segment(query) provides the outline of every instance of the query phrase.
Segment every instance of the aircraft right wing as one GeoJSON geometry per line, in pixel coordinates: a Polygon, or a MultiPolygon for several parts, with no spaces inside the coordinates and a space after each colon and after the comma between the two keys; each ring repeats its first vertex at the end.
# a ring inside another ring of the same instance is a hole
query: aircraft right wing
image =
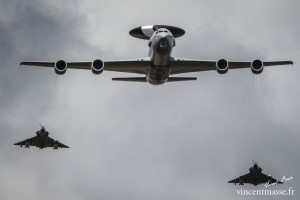
{"type": "Polygon", "coordinates": [[[245,183],[249,183],[250,182],[249,179],[251,175],[250,173],[243,175],[237,178],[227,182],[229,183],[240,184],[240,183],[244,184],[245,183]]]}
{"type": "MultiPolygon", "coordinates": [[[[103,66],[103,70],[108,71],[122,72],[133,73],[141,74],[145,75],[148,74],[149,69],[150,65],[150,59],[148,58],[144,58],[142,59],[121,60],[113,61],[101,61],[102,62],[103,66]]],[[[95,60],[93,63],[92,61],[86,62],[66,62],[61,60],[57,62],[35,62],[37,61],[29,62],[22,62],[21,61],[20,66],[24,65],[33,66],[44,67],[48,67],[55,68],[58,62],[63,61],[67,68],[78,69],[82,69],[91,70],[92,66],[95,61],[99,61],[101,60],[95,60]]]]}
{"type": "Polygon", "coordinates": [[[27,147],[28,148],[30,146],[37,146],[37,138],[36,136],[31,138],[30,138],[20,142],[14,144],[14,145],[18,145],[22,147],[23,146],[27,147]]]}

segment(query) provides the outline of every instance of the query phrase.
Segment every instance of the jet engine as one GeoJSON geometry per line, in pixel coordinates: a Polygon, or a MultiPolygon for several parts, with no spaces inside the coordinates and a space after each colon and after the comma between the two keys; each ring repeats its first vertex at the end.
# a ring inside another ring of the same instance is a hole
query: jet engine
{"type": "Polygon", "coordinates": [[[263,63],[262,61],[257,59],[258,60],[254,60],[251,64],[251,71],[255,74],[260,74],[263,70],[263,63]]]}
{"type": "Polygon", "coordinates": [[[91,65],[91,71],[95,74],[101,74],[103,72],[104,66],[104,62],[102,60],[98,59],[97,59],[93,61],[91,65]]]}
{"type": "Polygon", "coordinates": [[[227,60],[223,59],[221,59],[217,61],[216,64],[216,69],[219,74],[223,74],[227,73],[229,66],[227,60]]]}
{"type": "Polygon", "coordinates": [[[66,72],[67,68],[67,64],[64,60],[60,60],[56,62],[55,65],[55,71],[58,75],[62,75],[66,72]]]}

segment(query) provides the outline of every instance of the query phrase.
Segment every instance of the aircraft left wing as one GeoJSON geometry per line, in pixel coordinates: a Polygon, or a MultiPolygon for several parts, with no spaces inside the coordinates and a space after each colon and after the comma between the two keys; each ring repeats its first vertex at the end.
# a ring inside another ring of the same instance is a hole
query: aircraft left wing
{"type": "Polygon", "coordinates": [[[69,147],[61,143],[57,140],[51,139],[53,138],[48,137],[48,139],[47,144],[48,142],[47,147],[53,147],[54,149],[63,148],[69,148],[69,147]]]}
{"type": "Polygon", "coordinates": [[[271,184],[274,183],[282,184],[282,182],[277,180],[277,179],[274,178],[265,174],[261,173],[260,175],[260,179],[262,183],[267,183],[267,182],[271,184]]]}
{"type": "Polygon", "coordinates": [[[196,72],[212,70],[217,70],[217,65],[221,66],[219,67],[225,67],[222,69],[226,70],[231,69],[248,68],[252,68],[253,64],[262,64],[261,67],[267,66],[284,65],[291,65],[294,63],[291,61],[265,61],[263,62],[259,60],[256,60],[252,62],[248,61],[227,61],[223,59],[216,61],[211,61],[199,60],[187,59],[175,58],[170,61],[171,73],[172,74],[179,74],[183,73],[196,72]],[[226,64],[228,66],[223,66],[226,64]]]}
{"type": "Polygon", "coordinates": [[[54,68],[56,67],[58,62],[64,62],[60,64],[65,64],[65,71],[67,68],[78,69],[82,69],[91,70],[93,65],[96,61],[100,61],[102,65],[103,66],[99,66],[104,70],[109,71],[121,72],[134,73],[147,75],[150,65],[150,59],[148,58],[144,58],[142,59],[121,60],[113,61],[104,61],[98,60],[87,62],[66,62],[62,60],[61,60],[57,62],[41,62],[37,61],[23,62],[20,63],[20,66],[25,65],[43,67],[49,67],[54,68]]]}

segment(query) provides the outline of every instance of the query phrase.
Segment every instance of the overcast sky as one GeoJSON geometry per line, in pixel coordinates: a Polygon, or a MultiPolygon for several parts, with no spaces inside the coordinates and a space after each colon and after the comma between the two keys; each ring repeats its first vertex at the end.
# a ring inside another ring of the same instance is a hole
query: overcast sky
{"type": "MultiPolygon", "coordinates": [[[[292,186],[297,195],[264,197],[263,199],[299,199],[300,167],[300,122],[300,78],[299,73],[300,53],[299,0],[243,0],[213,0],[154,0],[150,1],[132,0],[123,1],[101,0],[78,1],[0,0],[0,164],[0,199],[11,200],[19,199],[44,200],[52,199],[81,200],[85,199],[128,200],[149,200],[250,199],[262,199],[258,196],[239,197],[236,190],[243,187],[226,182],[246,173],[254,160],[263,168],[263,172],[277,178],[293,176],[293,180],[271,188],[286,190],[292,186]],[[105,60],[147,57],[148,51],[147,41],[131,37],[128,33],[134,27],[150,24],[166,24],[183,28],[187,33],[177,40],[173,55],[177,57],[216,60],[221,59],[251,61],[258,58],[264,60],[294,60],[294,66],[284,66],[266,67],[261,75],[253,75],[250,69],[230,70],[225,76],[213,71],[190,74],[199,77],[197,81],[169,83],[159,86],[142,83],[112,82],[111,77],[132,76],[124,73],[105,72],[100,76],[86,70],[68,70],[64,76],[57,76],[51,68],[19,67],[20,61],[31,60],[54,61],[61,59],[68,61],[91,61],[98,58],[105,60]],[[12,144],[33,136],[39,128],[39,123],[45,126],[52,137],[72,148],[55,151],[48,149],[21,149],[12,144]]],[[[244,189],[266,189],[263,185],[257,187],[245,185],[244,189]]]]}

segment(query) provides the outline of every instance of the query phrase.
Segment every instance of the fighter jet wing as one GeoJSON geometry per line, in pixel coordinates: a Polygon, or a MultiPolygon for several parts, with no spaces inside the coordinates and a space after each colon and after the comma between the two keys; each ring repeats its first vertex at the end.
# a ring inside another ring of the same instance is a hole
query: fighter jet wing
{"type": "Polygon", "coordinates": [[[251,182],[250,181],[250,179],[252,175],[249,173],[244,175],[243,175],[237,178],[227,182],[230,183],[239,184],[241,179],[242,184],[247,183],[251,182]]]}
{"type": "MultiPolygon", "coordinates": [[[[141,59],[122,60],[112,61],[104,61],[103,60],[104,66],[103,70],[110,71],[121,72],[134,73],[147,75],[150,65],[150,59],[148,58],[143,58],[141,59]]],[[[88,62],[67,62],[67,68],[78,69],[82,69],[91,70],[92,61],[88,62]]],[[[25,65],[43,67],[50,67],[54,68],[55,66],[55,62],[37,62],[33,61],[35,62],[22,62],[21,61],[20,66],[25,65]]]]}
{"type": "Polygon", "coordinates": [[[54,149],[61,148],[69,148],[69,147],[61,143],[57,140],[51,139],[53,138],[48,137],[47,143],[47,147],[53,147],[54,149]]]}
{"type": "Polygon", "coordinates": [[[232,183],[237,184],[239,183],[239,178],[235,178],[237,179],[234,179],[230,181],[228,181],[228,183],[232,183]]]}
{"type": "Polygon", "coordinates": [[[261,173],[259,177],[259,178],[261,181],[261,183],[271,183],[269,184],[275,183],[282,184],[282,182],[277,180],[274,178],[265,174],[261,173]]]}
{"type": "MultiPolygon", "coordinates": [[[[172,74],[177,74],[193,72],[205,71],[212,70],[216,70],[216,65],[217,61],[213,61],[197,60],[190,59],[174,58],[174,59],[170,61],[171,73],[172,74]]],[[[229,69],[250,68],[252,62],[251,62],[228,61],[228,65],[229,69]]],[[[291,61],[269,61],[267,62],[263,62],[263,66],[288,65],[294,63],[291,61]]]]}
{"type": "Polygon", "coordinates": [[[30,138],[20,142],[14,144],[14,145],[18,145],[22,147],[23,146],[29,145],[28,146],[28,147],[31,146],[37,146],[37,137],[36,136],[31,138],[30,138]]]}

